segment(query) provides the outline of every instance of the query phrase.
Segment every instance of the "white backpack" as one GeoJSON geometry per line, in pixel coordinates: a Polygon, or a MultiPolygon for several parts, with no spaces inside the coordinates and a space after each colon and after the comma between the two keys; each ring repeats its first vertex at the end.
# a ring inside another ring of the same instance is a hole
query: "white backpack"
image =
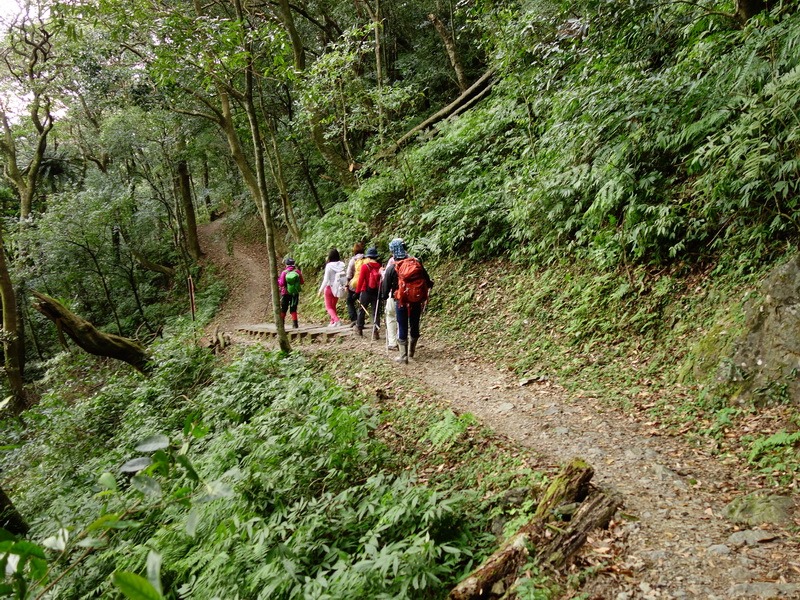
{"type": "Polygon", "coordinates": [[[346,297],[348,292],[347,283],[346,273],[344,268],[337,271],[332,285],[331,290],[334,296],[341,299],[346,297]]]}

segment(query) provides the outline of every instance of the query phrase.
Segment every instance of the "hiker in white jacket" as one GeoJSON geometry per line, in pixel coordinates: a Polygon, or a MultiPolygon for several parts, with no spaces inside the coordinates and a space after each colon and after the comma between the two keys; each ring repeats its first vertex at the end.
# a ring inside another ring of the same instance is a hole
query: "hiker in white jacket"
{"type": "Polygon", "coordinates": [[[338,249],[332,248],[329,252],[322,281],[318,292],[318,296],[324,296],[326,310],[330,316],[330,321],[329,326],[337,326],[341,324],[337,311],[337,303],[343,292],[346,296],[346,278],[343,277],[345,268],[345,263],[341,261],[338,249]]]}

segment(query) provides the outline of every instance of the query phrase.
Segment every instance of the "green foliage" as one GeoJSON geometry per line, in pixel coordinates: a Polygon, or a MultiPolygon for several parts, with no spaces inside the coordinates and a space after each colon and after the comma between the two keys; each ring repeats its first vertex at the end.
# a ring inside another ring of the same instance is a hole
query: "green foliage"
{"type": "Polygon", "coordinates": [[[748,459],[750,463],[773,464],[782,457],[784,458],[793,457],[797,460],[797,453],[794,447],[800,443],[800,432],[789,433],[785,431],[780,431],[766,438],[760,438],[753,443],[748,459]],[[774,450],[780,450],[776,454],[774,450]]]}
{"type": "Polygon", "coordinates": [[[729,28],[731,23],[684,4],[639,3],[627,6],[591,2],[579,6],[539,2],[484,11],[477,4],[471,12],[491,34],[485,40],[502,72],[491,99],[439,126],[438,134],[411,147],[390,166],[375,165],[378,175],[369,179],[374,201],[385,208],[392,228],[411,239],[423,239],[436,257],[462,252],[475,259],[511,253],[524,260],[547,261],[559,256],[579,255],[606,269],[629,263],[659,264],[724,254],[731,263],[757,264],[782,247],[775,242],[798,239],[798,215],[792,200],[797,179],[796,140],[798,128],[797,41],[800,37],[800,18],[795,14],[780,15],[777,21],[756,21],[740,31],[729,28]]]}
{"type": "Polygon", "coordinates": [[[423,439],[427,439],[435,449],[439,450],[451,447],[459,437],[466,431],[468,427],[477,425],[478,421],[472,414],[468,413],[457,415],[451,411],[446,411],[443,418],[431,426],[423,439]]]}
{"type": "MultiPolygon", "coordinates": [[[[2,597],[27,598],[50,587],[60,596],[111,595],[114,588],[128,598],[161,598],[206,596],[255,598],[296,597],[434,597],[449,588],[471,559],[475,533],[464,496],[420,485],[411,473],[396,475],[386,469],[388,454],[372,433],[378,422],[370,409],[352,402],[342,390],[312,375],[304,359],[251,349],[226,365],[217,364],[209,353],[176,336],[155,346],[156,370],[152,380],[95,372],[97,379],[108,384],[89,395],[91,380],[82,381],[83,388],[67,394],[59,384],[56,368],[50,371],[55,388],[27,415],[30,425],[24,436],[0,453],[0,464],[16,487],[15,502],[23,514],[35,515],[30,548],[13,539],[1,542],[24,560],[20,563],[2,597]]],[[[52,365],[67,373],[84,367],[79,363],[52,365]]]]}

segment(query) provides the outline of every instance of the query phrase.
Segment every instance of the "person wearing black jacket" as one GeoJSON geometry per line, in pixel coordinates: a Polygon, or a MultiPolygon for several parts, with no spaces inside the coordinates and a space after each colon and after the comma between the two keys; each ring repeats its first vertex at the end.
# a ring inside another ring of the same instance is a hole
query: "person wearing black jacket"
{"type": "Polygon", "coordinates": [[[394,258],[394,263],[388,266],[384,274],[380,292],[380,299],[385,300],[391,296],[395,299],[398,328],[398,342],[400,354],[395,360],[407,364],[409,357],[413,359],[420,334],[420,318],[427,302],[427,292],[424,301],[411,302],[403,300],[402,295],[398,293],[400,286],[400,278],[397,270],[403,268],[399,265],[404,261],[415,261],[420,264],[426,291],[433,287],[434,283],[419,261],[415,257],[409,256],[401,239],[395,238],[389,243],[389,248],[394,258]]]}

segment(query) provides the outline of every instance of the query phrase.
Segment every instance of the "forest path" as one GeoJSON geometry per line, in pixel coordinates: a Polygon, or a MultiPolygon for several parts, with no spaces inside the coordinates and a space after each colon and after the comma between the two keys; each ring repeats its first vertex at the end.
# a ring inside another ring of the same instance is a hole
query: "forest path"
{"type": "MultiPolygon", "coordinates": [[[[745,544],[729,537],[738,530],[719,513],[732,497],[737,485],[735,468],[688,446],[679,438],[662,437],[651,424],[604,405],[599,399],[571,400],[558,386],[546,381],[520,382],[511,374],[474,357],[450,349],[424,335],[424,325],[416,359],[408,366],[395,364],[385,349],[385,340],[374,342],[353,336],[344,339],[336,349],[378,369],[390,390],[394,380],[413,369],[416,393],[441,399],[457,413],[469,412],[531,453],[535,468],[550,469],[576,456],[584,457],[595,469],[594,484],[621,494],[625,518],[589,542],[586,559],[591,564],[612,563],[584,590],[593,598],[624,600],[670,598],[726,599],[731,598],[800,598],[800,573],[800,544],[777,531],[770,541],[745,544]]],[[[269,313],[265,248],[258,245],[234,244],[229,254],[219,221],[201,228],[201,244],[208,261],[215,263],[230,285],[230,295],[213,323],[241,343],[257,343],[250,338],[235,334],[235,326],[265,322],[269,313]]],[[[307,280],[304,302],[321,302],[315,295],[316,283],[307,280]]]]}

